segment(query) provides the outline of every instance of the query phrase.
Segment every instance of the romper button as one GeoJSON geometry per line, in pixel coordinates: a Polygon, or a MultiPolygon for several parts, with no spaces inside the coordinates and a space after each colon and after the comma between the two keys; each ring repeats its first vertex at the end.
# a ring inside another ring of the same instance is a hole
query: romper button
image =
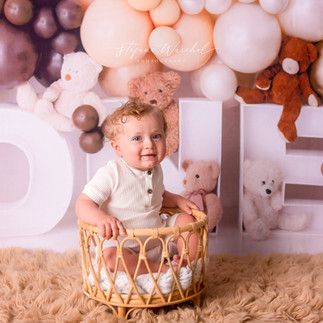
{"type": "Polygon", "coordinates": [[[148,173],[146,174],[151,175],[152,173],[152,171],[150,170],[146,172],[148,173]]]}
{"type": "Polygon", "coordinates": [[[147,191],[149,195],[150,194],[153,192],[152,189],[148,189],[147,191]]]}

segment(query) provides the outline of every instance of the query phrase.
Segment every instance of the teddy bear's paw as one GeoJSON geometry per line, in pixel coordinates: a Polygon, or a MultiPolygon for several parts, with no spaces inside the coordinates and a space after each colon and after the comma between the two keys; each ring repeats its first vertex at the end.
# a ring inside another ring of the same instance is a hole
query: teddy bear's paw
{"type": "Polygon", "coordinates": [[[236,92],[234,95],[234,99],[236,100],[241,104],[245,104],[246,103],[241,96],[239,96],[236,92]]]}
{"type": "Polygon", "coordinates": [[[295,124],[284,122],[279,122],[278,124],[278,128],[283,138],[286,142],[290,143],[294,142],[297,138],[297,130],[295,124]]]}
{"type": "Polygon", "coordinates": [[[315,96],[317,95],[312,94],[310,96],[309,94],[308,100],[308,104],[313,107],[318,107],[319,103],[319,101],[317,97],[315,96]]]}
{"type": "Polygon", "coordinates": [[[50,88],[47,88],[43,94],[42,98],[51,102],[54,102],[58,97],[60,93],[59,90],[53,87],[52,88],[48,87],[50,88]]]}
{"type": "Polygon", "coordinates": [[[54,108],[52,103],[47,100],[43,99],[38,99],[36,103],[34,108],[34,112],[37,114],[46,114],[50,113],[55,112],[54,108]]]}
{"type": "Polygon", "coordinates": [[[258,80],[257,78],[256,84],[255,84],[258,89],[264,91],[268,90],[271,86],[271,84],[270,80],[269,80],[265,78],[259,78],[258,80]]]}
{"type": "Polygon", "coordinates": [[[283,230],[292,231],[299,231],[307,227],[311,219],[311,214],[307,213],[302,213],[294,214],[284,213],[279,217],[278,224],[279,228],[283,230]]]}
{"type": "Polygon", "coordinates": [[[261,219],[257,219],[255,222],[246,226],[247,231],[251,238],[255,240],[262,240],[266,239],[269,235],[270,234],[270,230],[267,224],[264,223],[261,219]]]}

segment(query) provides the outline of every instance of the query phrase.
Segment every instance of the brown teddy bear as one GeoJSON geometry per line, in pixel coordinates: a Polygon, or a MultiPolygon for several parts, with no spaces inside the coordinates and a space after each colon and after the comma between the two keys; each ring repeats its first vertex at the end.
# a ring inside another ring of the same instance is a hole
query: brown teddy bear
{"type": "Polygon", "coordinates": [[[157,72],[149,73],[144,76],[133,79],[128,84],[129,88],[130,98],[148,104],[156,106],[163,111],[167,126],[166,144],[167,146],[166,154],[170,155],[178,149],[179,135],[179,111],[178,106],[173,97],[180,83],[181,77],[175,72],[170,71],[166,72],[157,72]]]}
{"type": "Polygon", "coordinates": [[[207,214],[208,224],[208,229],[211,233],[222,218],[223,210],[221,201],[214,192],[214,190],[217,184],[220,168],[217,162],[209,160],[200,160],[196,161],[188,160],[184,160],[182,164],[183,169],[186,173],[183,182],[185,190],[182,194],[185,197],[195,203],[201,211],[203,211],[207,214]]]}
{"type": "Polygon", "coordinates": [[[308,68],[317,58],[317,48],[312,44],[298,38],[284,38],[279,54],[279,63],[278,63],[267,68],[258,75],[256,81],[256,88],[251,89],[244,87],[238,87],[236,94],[247,103],[260,103],[269,102],[283,105],[282,113],[277,126],[285,138],[287,142],[292,142],[296,140],[297,134],[295,123],[300,113],[302,105],[302,95],[306,103],[312,106],[318,106],[319,102],[319,98],[312,88],[310,84],[307,72],[308,68]]]}

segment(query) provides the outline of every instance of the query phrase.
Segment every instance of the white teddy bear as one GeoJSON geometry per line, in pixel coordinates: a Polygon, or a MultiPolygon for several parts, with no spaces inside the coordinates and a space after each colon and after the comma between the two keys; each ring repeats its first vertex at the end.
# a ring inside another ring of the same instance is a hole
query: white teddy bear
{"type": "Polygon", "coordinates": [[[57,131],[70,131],[74,129],[72,115],[75,109],[82,105],[89,105],[94,107],[97,111],[99,115],[99,124],[101,124],[106,114],[101,99],[91,90],[97,83],[99,74],[103,67],[97,63],[84,52],[75,52],[64,55],[61,71],[61,78],[53,83],[48,87],[40,99],[32,86],[28,81],[17,87],[17,94],[16,98],[18,106],[24,110],[32,112],[36,114],[42,119],[50,123],[57,131]]]}
{"type": "Polygon", "coordinates": [[[290,231],[298,231],[304,229],[307,225],[311,216],[305,213],[293,214],[289,214],[282,212],[282,198],[281,185],[283,181],[283,175],[279,167],[271,161],[267,160],[245,160],[244,165],[243,181],[244,191],[242,206],[242,211],[244,228],[251,237],[256,240],[262,240],[268,237],[271,229],[277,228],[290,231]]]}

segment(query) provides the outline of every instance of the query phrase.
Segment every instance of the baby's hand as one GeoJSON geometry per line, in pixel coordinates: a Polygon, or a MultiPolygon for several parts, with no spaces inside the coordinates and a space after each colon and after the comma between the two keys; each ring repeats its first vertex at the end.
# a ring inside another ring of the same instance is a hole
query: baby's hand
{"type": "Polygon", "coordinates": [[[200,210],[199,209],[192,201],[191,201],[179,195],[178,194],[177,203],[177,207],[178,207],[182,210],[189,214],[192,214],[192,209],[200,210]]]}
{"type": "Polygon", "coordinates": [[[126,230],[123,225],[121,221],[120,221],[116,218],[110,215],[100,215],[97,219],[96,227],[97,226],[99,230],[99,232],[103,238],[110,239],[111,237],[116,240],[119,234],[125,235],[126,234],[126,230]]]}

